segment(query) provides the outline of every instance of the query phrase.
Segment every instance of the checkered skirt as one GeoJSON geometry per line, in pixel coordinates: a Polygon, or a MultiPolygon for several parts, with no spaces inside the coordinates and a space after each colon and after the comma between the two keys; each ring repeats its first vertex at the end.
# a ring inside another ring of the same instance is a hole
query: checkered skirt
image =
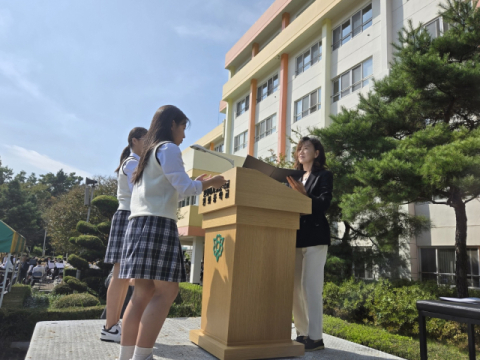
{"type": "Polygon", "coordinates": [[[127,227],[129,221],[128,218],[130,215],[130,211],[126,210],[117,210],[112,218],[112,222],[106,253],[104,262],[111,264],[120,263],[125,235],[127,227]]]}
{"type": "Polygon", "coordinates": [[[126,233],[120,268],[119,278],[130,279],[130,278],[160,280],[172,282],[186,282],[186,275],[181,247],[176,221],[167,218],[155,216],[141,216],[132,218],[129,222],[126,233]]]}

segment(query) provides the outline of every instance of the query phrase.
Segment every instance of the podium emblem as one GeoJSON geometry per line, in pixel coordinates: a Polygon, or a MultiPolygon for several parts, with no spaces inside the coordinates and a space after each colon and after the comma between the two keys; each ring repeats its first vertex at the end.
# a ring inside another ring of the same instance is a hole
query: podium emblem
{"type": "Polygon", "coordinates": [[[219,233],[214,239],[214,244],[213,249],[214,255],[216,258],[217,262],[218,262],[220,257],[222,256],[224,248],[224,239],[219,233]]]}

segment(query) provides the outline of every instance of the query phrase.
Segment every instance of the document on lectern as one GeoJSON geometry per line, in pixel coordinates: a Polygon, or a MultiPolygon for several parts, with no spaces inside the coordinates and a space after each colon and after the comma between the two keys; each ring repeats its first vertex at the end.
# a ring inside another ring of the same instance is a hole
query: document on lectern
{"type": "Polygon", "coordinates": [[[255,158],[249,155],[248,154],[243,166],[243,168],[255,169],[268,176],[282,183],[286,183],[288,182],[286,178],[290,176],[296,179],[300,178],[306,171],[300,170],[278,168],[255,158]]]}

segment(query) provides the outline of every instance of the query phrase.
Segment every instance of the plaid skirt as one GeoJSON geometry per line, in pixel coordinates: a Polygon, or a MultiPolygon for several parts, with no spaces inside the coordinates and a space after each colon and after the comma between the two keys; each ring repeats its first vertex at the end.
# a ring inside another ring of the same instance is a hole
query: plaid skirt
{"type": "Polygon", "coordinates": [[[127,229],[128,222],[129,222],[128,218],[130,215],[130,211],[126,210],[117,210],[113,216],[112,221],[110,233],[105,257],[104,262],[111,264],[120,263],[124,241],[125,234],[127,229]]]}
{"type": "Polygon", "coordinates": [[[176,221],[168,218],[153,216],[141,216],[132,218],[129,222],[126,232],[120,267],[119,278],[128,279],[145,279],[160,280],[172,282],[186,282],[186,274],[184,266],[183,254],[181,248],[176,221]]]}

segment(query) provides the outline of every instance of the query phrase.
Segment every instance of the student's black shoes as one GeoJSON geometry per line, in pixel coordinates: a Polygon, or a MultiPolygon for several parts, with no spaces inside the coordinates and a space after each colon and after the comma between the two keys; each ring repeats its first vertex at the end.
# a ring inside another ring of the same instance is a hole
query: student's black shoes
{"type": "Polygon", "coordinates": [[[306,338],[304,343],[305,345],[305,351],[309,352],[318,350],[322,350],[325,348],[324,345],[323,339],[317,340],[313,340],[309,338],[306,338]]]}
{"type": "Polygon", "coordinates": [[[305,345],[306,341],[309,338],[306,336],[297,336],[295,340],[295,341],[305,345]]]}

